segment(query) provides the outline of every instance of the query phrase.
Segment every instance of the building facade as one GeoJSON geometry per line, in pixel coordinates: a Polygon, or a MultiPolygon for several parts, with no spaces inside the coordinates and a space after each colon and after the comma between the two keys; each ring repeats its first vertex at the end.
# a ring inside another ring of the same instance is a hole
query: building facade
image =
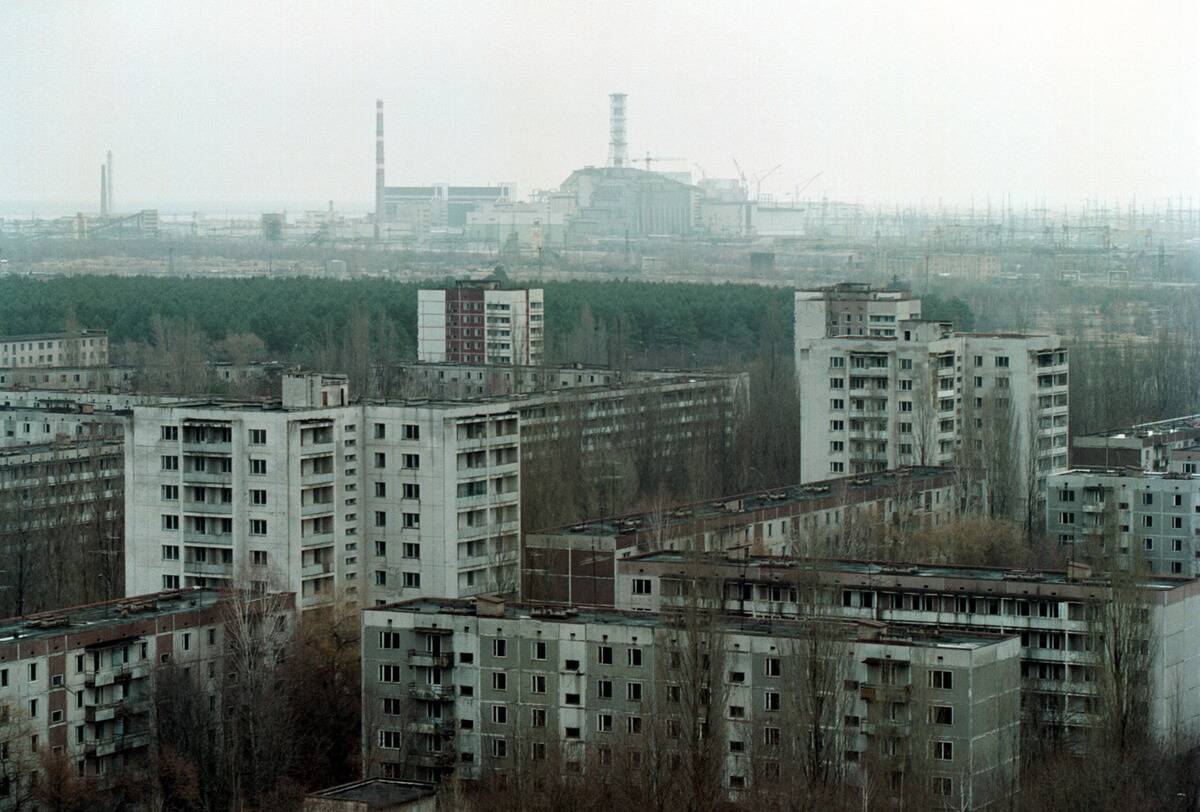
{"type": "MultiPolygon", "coordinates": [[[[28,809],[33,801],[33,782],[43,778],[47,755],[61,756],[73,771],[100,791],[116,786],[125,770],[148,768],[153,744],[155,701],[153,684],[156,670],[170,663],[189,669],[197,688],[214,696],[220,691],[227,632],[221,597],[213,590],[185,590],[160,593],[11,619],[0,623],[0,708],[4,758],[0,760],[0,809],[28,809]]],[[[283,616],[290,615],[290,598],[275,603],[283,616]]]]}
{"type": "Polygon", "coordinates": [[[1071,466],[1081,468],[1134,468],[1150,472],[1168,470],[1172,452],[1200,442],[1200,414],[1150,422],[1074,437],[1072,441],[1071,466]]]}
{"type": "Polygon", "coordinates": [[[952,469],[927,468],[834,479],[761,493],[735,495],[703,503],[673,506],[657,512],[632,514],[526,533],[522,551],[522,596],[523,600],[613,606],[621,560],[653,551],[718,552],[744,548],[771,555],[854,554],[855,543],[880,536],[892,528],[933,527],[949,524],[960,514],[963,484],[952,469]]]}
{"type": "Polygon", "coordinates": [[[297,375],[284,377],[282,402],[201,401],[135,408],[126,446],[127,484],[126,586],[129,595],[182,586],[222,586],[237,580],[265,590],[294,592],[302,609],[330,604],[337,595],[363,603],[426,595],[465,595],[516,587],[520,512],[518,416],[503,403],[351,403],[343,376],[297,375]]]}
{"type": "Polygon", "coordinates": [[[1049,476],[1046,497],[1046,529],[1050,538],[1056,539],[1068,556],[1086,559],[1116,552],[1127,564],[1133,559],[1140,561],[1154,574],[1200,577],[1200,474],[1171,471],[1155,472],[1127,469],[1074,469],[1049,476]]]}
{"type": "Polygon", "coordinates": [[[461,281],[451,290],[419,290],[418,295],[418,360],[427,363],[530,366],[539,364],[542,358],[544,338],[544,298],[542,289],[503,290],[494,282],[473,282],[461,281]]]}
{"type": "MultiPolygon", "coordinates": [[[[626,610],[658,612],[686,603],[686,583],[703,583],[722,609],[736,616],[789,618],[819,613],[842,618],[1019,636],[1023,721],[1033,738],[1037,729],[1054,727],[1073,737],[1095,723],[1099,709],[1102,660],[1097,640],[1106,633],[1104,614],[1114,603],[1112,585],[1081,564],[1062,572],[842,560],[806,560],[789,557],[715,556],[700,558],[675,552],[660,552],[618,561],[615,607],[626,610]]],[[[1185,750],[1200,726],[1200,581],[1182,577],[1152,576],[1136,580],[1137,604],[1145,609],[1145,678],[1148,720],[1152,734],[1185,750]]]]}
{"type": "Polygon", "coordinates": [[[57,333],[8,336],[0,337],[0,369],[14,369],[106,366],[108,362],[108,332],[101,330],[84,330],[74,333],[57,333]]]}
{"type": "Polygon", "coordinates": [[[1028,503],[1043,494],[1047,474],[1066,469],[1069,413],[1067,352],[1058,336],[1006,334],[955,334],[949,324],[905,319],[920,303],[883,294],[865,293],[848,298],[839,291],[822,293],[797,292],[795,332],[795,364],[801,407],[801,452],[803,481],[915,465],[957,464],[984,469],[993,487],[1012,491],[1012,513],[1040,508],[1028,503]]]}
{"type": "MultiPolygon", "coordinates": [[[[588,608],[555,612],[534,606],[489,602],[417,600],[363,612],[364,763],[368,774],[436,780],[452,773],[471,779],[498,774],[514,778],[548,760],[566,775],[614,769],[634,781],[642,769],[677,770],[695,743],[690,688],[703,682],[707,721],[703,737],[720,736],[717,781],[734,798],[760,780],[776,780],[792,769],[797,755],[795,726],[805,724],[801,690],[804,656],[796,646],[812,628],[806,623],[750,623],[719,619],[704,632],[684,631],[672,616],[588,608]],[[694,644],[708,652],[702,663],[686,654],[694,644]],[[639,756],[615,768],[614,751],[639,756]]],[[[880,624],[841,623],[824,626],[831,647],[822,664],[836,673],[828,755],[849,784],[861,780],[859,768],[879,769],[890,790],[899,790],[919,759],[927,765],[920,778],[938,801],[982,810],[1000,802],[1014,787],[1019,756],[1019,641],[1013,636],[917,631],[880,624]]]]}

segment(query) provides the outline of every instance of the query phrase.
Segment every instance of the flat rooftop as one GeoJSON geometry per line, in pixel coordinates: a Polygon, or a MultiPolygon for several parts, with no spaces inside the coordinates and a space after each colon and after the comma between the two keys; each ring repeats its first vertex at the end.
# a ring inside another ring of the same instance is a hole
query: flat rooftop
{"type": "Polygon", "coordinates": [[[71,438],[55,441],[0,447],[0,464],[20,462],[20,458],[38,454],[69,451],[80,449],[99,448],[103,450],[109,448],[123,448],[123,441],[118,437],[109,436],[93,438],[71,438]]]}
{"type": "Polygon", "coordinates": [[[1132,425],[1079,436],[1076,440],[1090,438],[1125,439],[1149,439],[1170,433],[1193,430],[1200,436],[1200,413],[1162,420],[1132,425]]]}
{"type": "Polygon", "coordinates": [[[309,794],[307,798],[365,803],[368,810],[384,810],[397,805],[415,801],[435,795],[436,791],[432,784],[375,778],[357,781],[309,794]]]}
{"type": "Polygon", "coordinates": [[[722,497],[702,502],[681,505],[659,512],[642,512],[598,519],[533,532],[544,535],[608,536],[631,533],[652,528],[656,530],[689,524],[696,521],[753,513],[764,509],[818,503],[836,494],[875,487],[892,486],[902,482],[915,484],[932,483],[936,478],[953,475],[953,468],[916,465],[916,467],[855,475],[722,497]]]}
{"type": "MultiPolygon", "coordinates": [[[[813,570],[824,573],[872,577],[907,577],[1088,586],[1098,586],[1103,579],[1070,575],[1067,570],[1034,570],[1020,569],[844,559],[804,559],[787,556],[752,556],[742,559],[714,555],[698,559],[680,551],[658,551],[623,559],[620,563],[627,567],[641,562],[672,564],[707,564],[742,570],[813,570]]],[[[1192,584],[1195,580],[1191,576],[1149,576],[1140,581],[1141,586],[1148,589],[1167,591],[1192,584]]]]}
{"type": "Polygon", "coordinates": [[[0,343],[6,343],[15,341],[46,340],[56,340],[65,339],[72,336],[79,338],[86,338],[107,337],[107,330],[82,330],[72,334],[64,332],[32,334],[6,335],[0,336],[0,343]]]}
{"type": "MultiPolygon", "coordinates": [[[[369,607],[366,611],[400,612],[422,615],[474,616],[489,619],[525,620],[530,619],[573,624],[599,624],[656,629],[671,625],[675,615],[670,613],[627,611],[582,605],[555,607],[545,605],[488,601],[488,610],[481,614],[476,611],[481,602],[473,599],[419,598],[381,606],[369,607]]],[[[925,626],[849,620],[842,618],[820,618],[819,622],[841,631],[845,640],[868,640],[903,645],[974,650],[995,644],[1014,635],[944,629],[925,626]]],[[[806,630],[809,622],[785,619],[724,615],[719,619],[726,633],[773,637],[800,637],[806,630]]]]}
{"type": "MultiPolygon", "coordinates": [[[[1113,478],[1131,478],[1145,480],[1160,480],[1164,481],[1179,480],[1185,481],[1189,480],[1200,479],[1200,475],[1168,471],[1148,471],[1144,469],[1135,467],[1112,468],[1096,467],[1078,467],[1052,473],[1048,476],[1052,479],[1071,476],[1087,476],[1113,478]]],[[[1200,448],[1199,444],[1191,448],[1200,448]]]]}
{"type": "Polygon", "coordinates": [[[155,593],[14,618],[0,620],[0,643],[7,643],[17,639],[24,640],[55,637],[92,629],[114,623],[163,617],[181,612],[211,608],[219,601],[219,593],[215,590],[192,588],[155,593]]]}

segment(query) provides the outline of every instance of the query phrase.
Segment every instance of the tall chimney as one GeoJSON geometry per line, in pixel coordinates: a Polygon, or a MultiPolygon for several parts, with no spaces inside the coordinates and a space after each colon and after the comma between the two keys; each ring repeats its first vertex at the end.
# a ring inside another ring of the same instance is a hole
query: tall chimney
{"type": "Polygon", "coordinates": [[[375,212],[374,235],[376,241],[380,240],[381,232],[380,225],[385,213],[385,175],[383,102],[380,98],[376,103],[376,131],[375,212]]]}
{"type": "Polygon", "coordinates": [[[107,153],[107,209],[109,214],[115,214],[114,199],[114,190],[113,159],[112,152],[110,149],[107,153]]]}
{"type": "Polygon", "coordinates": [[[107,171],[106,167],[103,163],[100,168],[100,211],[101,217],[107,217],[109,213],[108,202],[108,197],[109,193],[107,179],[107,171]]]}
{"type": "Polygon", "coordinates": [[[625,166],[627,155],[626,130],[625,123],[625,110],[626,94],[613,92],[610,96],[610,141],[609,164],[614,167],[621,167],[625,166]]]}

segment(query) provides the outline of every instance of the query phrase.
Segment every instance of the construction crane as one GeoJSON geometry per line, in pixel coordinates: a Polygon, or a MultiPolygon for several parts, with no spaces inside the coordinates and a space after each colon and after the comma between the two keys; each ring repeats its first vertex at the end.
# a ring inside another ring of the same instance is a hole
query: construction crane
{"type": "Polygon", "coordinates": [[[761,200],[761,183],[782,167],[782,163],[777,165],[763,174],[755,176],[756,184],[756,200],[761,200]]]}
{"type": "Polygon", "coordinates": [[[739,180],[740,180],[741,190],[743,197],[748,197],[748,185],[745,173],[743,171],[737,161],[736,157],[733,157],[733,161],[739,180]]]}
{"type": "Polygon", "coordinates": [[[803,185],[797,186],[793,194],[793,204],[797,204],[801,193],[807,189],[811,184],[823,174],[823,171],[815,174],[809,178],[803,185]]]}
{"type": "Polygon", "coordinates": [[[652,163],[657,162],[686,162],[686,159],[682,158],[665,156],[652,156],[648,150],[643,158],[633,159],[636,161],[644,162],[645,167],[645,171],[650,172],[652,163]]]}

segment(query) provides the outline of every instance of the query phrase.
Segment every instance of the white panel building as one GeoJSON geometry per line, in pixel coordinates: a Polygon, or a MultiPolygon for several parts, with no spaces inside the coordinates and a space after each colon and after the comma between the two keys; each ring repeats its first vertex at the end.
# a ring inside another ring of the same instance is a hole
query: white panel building
{"type": "Polygon", "coordinates": [[[418,360],[427,363],[442,363],[534,366],[541,362],[544,339],[544,295],[542,289],[500,289],[496,281],[459,281],[453,289],[418,291],[418,360]]]}
{"type": "Polygon", "coordinates": [[[294,591],[302,609],[325,605],[340,593],[360,602],[380,602],[420,596],[461,596],[499,589],[516,582],[519,493],[518,416],[504,403],[350,403],[344,376],[299,375],[285,377],[282,402],[199,401],[135,408],[126,440],[126,595],[190,586],[215,587],[239,580],[260,589],[294,591]]]}

